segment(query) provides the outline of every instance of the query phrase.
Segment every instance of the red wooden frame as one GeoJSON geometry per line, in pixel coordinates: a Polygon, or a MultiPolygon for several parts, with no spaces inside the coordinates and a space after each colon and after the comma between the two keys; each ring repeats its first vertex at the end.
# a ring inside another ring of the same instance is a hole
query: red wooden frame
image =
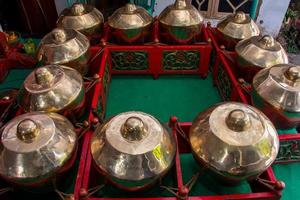
{"type": "Polygon", "coordinates": [[[207,77],[209,66],[209,60],[212,47],[209,36],[208,37],[207,29],[203,25],[201,35],[197,43],[189,45],[168,45],[160,43],[160,38],[158,28],[158,23],[156,20],[153,25],[153,33],[150,40],[144,45],[116,45],[109,43],[110,39],[109,38],[110,32],[109,28],[107,24],[104,25],[104,30],[103,37],[101,40],[101,45],[106,48],[111,52],[118,51],[131,52],[139,51],[143,50],[148,52],[149,60],[149,68],[145,70],[111,70],[111,74],[148,74],[152,75],[156,79],[159,75],[164,74],[199,74],[203,78],[207,77]],[[164,70],[162,62],[163,58],[163,51],[181,51],[194,50],[200,52],[200,60],[197,69],[193,70],[164,70]]]}
{"type": "MultiPolygon", "coordinates": [[[[268,188],[264,185],[259,182],[252,183],[251,185],[252,193],[238,194],[223,195],[209,196],[189,196],[188,193],[189,192],[182,179],[182,173],[184,173],[181,168],[180,157],[179,157],[181,153],[191,153],[187,143],[183,140],[181,136],[177,131],[174,125],[178,122],[176,120],[173,116],[170,121],[174,136],[178,145],[174,166],[175,170],[175,174],[172,174],[176,177],[178,192],[176,194],[184,199],[189,199],[193,200],[200,199],[210,200],[223,199],[267,199],[271,200],[280,199],[281,195],[282,189],[276,189],[276,186],[272,189],[268,188]]],[[[89,142],[93,133],[90,132],[85,135],[83,147],[83,152],[81,157],[80,168],[78,172],[78,177],[82,177],[82,182],[76,182],[75,193],[75,199],[96,200],[124,200],[129,198],[103,198],[99,197],[88,196],[88,192],[91,182],[95,176],[95,171],[93,168],[92,156],[90,150],[89,142]],[[83,165],[85,169],[83,171],[83,165]]],[[[261,175],[264,179],[275,185],[276,185],[277,181],[274,175],[272,168],[271,167],[261,175]]],[[[134,200],[140,199],[149,200],[176,200],[179,198],[175,196],[165,197],[159,197],[158,193],[158,197],[144,198],[130,198],[134,200]]],[[[178,123],[178,124],[184,131],[187,136],[188,132],[192,122],[185,122],[183,123],[178,123]]]]}
{"type": "MultiPolygon", "coordinates": [[[[89,114],[88,119],[85,121],[89,122],[89,126],[93,126],[95,122],[94,116],[93,116],[92,112],[90,112],[92,107],[91,106],[93,101],[92,98],[96,98],[97,100],[97,96],[94,95],[96,90],[97,91],[101,91],[100,90],[99,86],[101,81],[98,81],[86,94],[85,104],[88,105],[84,108],[89,114]]],[[[101,61],[101,56],[96,55],[102,50],[102,48],[96,47],[92,47],[91,50],[91,55],[92,59],[95,55],[96,56],[91,63],[90,72],[91,75],[98,74],[96,75],[101,74],[101,70],[104,68],[99,68],[99,64],[101,61]]],[[[83,134],[83,139],[82,137],[78,142],[78,147],[73,157],[72,166],[75,162],[75,158],[78,159],[82,160],[82,157],[86,155],[86,148],[81,148],[85,146],[87,141],[83,140],[84,136],[83,134]]],[[[9,106],[13,101],[13,99],[7,99],[9,100],[1,99],[0,102],[0,106],[5,108],[9,106]]],[[[78,173],[76,175],[76,182],[81,181],[82,177],[80,175],[81,173],[84,169],[84,165],[79,165],[78,169],[78,173]]],[[[85,129],[86,128],[87,129],[85,133],[84,134],[92,134],[92,130],[88,127],[83,127],[83,129],[76,129],[77,133],[79,134],[81,130],[85,129]]],[[[18,108],[16,112],[12,115],[17,116],[22,114],[25,112],[20,108],[18,108]]],[[[10,196],[9,195],[1,196],[0,194],[0,197],[2,197],[6,200],[10,200],[10,196]]],[[[85,87],[89,86],[91,84],[90,80],[86,81],[85,82],[85,87]]],[[[74,191],[75,191],[79,188],[76,188],[77,184],[75,184],[75,187],[74,191]]],[[[1,109],[2,112],[5,109],[1,109]]],[[[84,124],[86,122],[83,122],[83,126],[84,124]]]]}
{"type": "MultiPolygon", "coordinates": [[[[202,77],[206,77],[209,67],[209,57],[212,49],[211,40],[214,46],[215,41],[210,39],[212,34],[204,28],[203,30],[204,43],[191,45],[175,45],[163,46],[158,43],[158,38],[154,39],[157,43],[141,46],[122,46],[110,45],[103,39],[102,41],[103,47],[91,47],[92,55],[90,74],[97,74],[100,79],[94,86],[89,93],[90,95],[87,99],[89,114],[88,119],[92,126],[96,126],[104,117],[105,113],[107,90],[104,85],[109,83],[111,74],[151,74],[155,79],[161,74],[198,74],[202,77]],[[161,62],[162,56],[161,52],[164,50],[191,50],[199,50],[202,57],[200,58],[199,69],[194,71],[189,70],[163,71],[161,62]],[[120,71],[112,70],[111,52],[116,50],[127,51],[135,51],[143,49],[148,51],[151,64],[148,71],[137,71],[131,70],[125,71],[120,71]],[[106,70],[108,70],[108,77],[105,79],[106,70]],[[99,109],[102,111],[99,116],[99,109]]],[[[173,124],[177,123],[175,118],[171,118],[170,124],[173,129],[173,133],[179,147],[177,153],[174,167],[178,188],[178,195],[191,199],[203,199],[207,200],[218,199],[279,199],[281,195],[281,189],[271,190],[258,183],[251,185],[253,193],[245,194],[237,194],[213,196],[196,196],[188,197],[188,193],[187,189],[184,185],[182,178],[182,173],[179,157],[180,153],[190,153],[189,147],[175,129],[173,124]]],[[[103,198],[87,197],[89,182],[93,179],[92,168],[92,160],[89,145],[93,131],[89,130],[84,136],[81,149],[80,160],[74,191],[74,199],[107,200],[114,198],[103,198]]],[[[247,104],[247,98],[238,83],[230,66],[226,61],[226,56],[222,54],[217,53],[216,61],[224,63],[224,67],[226,72],[229,77],[232,84],[230,100],[235,101],[241,101],[247,104]]],[[[263,178],[275,184],[276,179],[270,167],[263,175],[263,178]]],[[[157,198],[136,198],[134,199],[161,200],[174,200],[178,197],[159,197],[159,193],[157,198]]],[[[184,130],[187,135],[191,122],[177,124],[184,130]]],[[[216,86],[220,88],[220,83],[214,78],[216,86]]],[[[214,67],[213,72],[214,77],[215,73],[218,68],[214,67]]],[[[153,33],[157,35],[157,30],[153,33]]],[[[125,198],[117,198],[121,200],[125,198]]]]}
{"type": "MultiPolygon", "coordinates": [[[[242,102],[246,103],[251,105],[252,104],[250,92],[251,92],[252,88],[251,84],[244,85],[237,80],[235,70],[236,72],[236,65],[235,61],[237,56],[236,52],[231,51],[227,51],[225,47],[221,44],[220,43],[216,33],[215,35],[215,29],[208,25],[208,34],[212,41],[213,46],[216,53],[216,59],[215,63],[213,67],[213,76],[217,76],[216,75],[220,66],[220,61],[229,74],[229,75],[234,86],[236,91],[238,91],[238,98],[242,100],[242,102]]],[[[283,134],[279,135],[279,138],[281,142],[287,141],[291,141],[300,140],[300,133],[296,133],[294,134],[283,134]]],[[[290,160],[288,161],[276,161],[277,164],[287,164],[293,162],[299,162],[299,160],[290,160]]]]}
{"type": "MultiPolygon", "coordinates": [[[[184,199],[203,199],[207,200],[220,199],[279,199],[281,195],[281,188],[272,190],[257,182],[251,185],[253,193],[210,196],[188,196],[188,191],[183,182],[182,177],[182,171],[179,156],[182,153],[190,153],[189,145],[186,142],[178,133],[174,126],[177,122],[173,116],[170,121],[170,126],[171,126],[179,148],[178,149],[174,166],[175,172],[174,177],[176,177],[178,190],[177,194],[184,197],[184,199]]],[[[84,139],[78,173],[75,187],[74,196],[76,200],[80,199],[93,200],[124,200],[127,198],[102,198],[90,196],[88,195],[91,184],[95,178],[95,171],[93,165],[90,149],[90,140],[92,136],[92,131],[91,131],[84,135],[84,139]]],[[[106,92],[103,85],[105,84],[103,81],[99,81],[95,86],[93,90],[94,95],[91,101],[91,111],[89,118],[89,120],[95,123],[101,121],[104,116],[106,101],[106,92]],[[99,101],[102,101],[102,114],[100,115],[95,113],[99,106],[99,101]]],[[[101,80],[104,80],[105,72],[105,68],[107,67],[110,74],[107,80],[109,84],[110,75],[119,74],[111,69],[110,47],[104,48],[101,56],[102,58],[98,60],[99,68],[98,72],[101,80]]],[[[229,65],[226,65],[227,72],[234,83],[233,86],[233,91],[231,96],[231,100],[238,100],[247,103],[247,100],[237,82],[232,71],[231,70],[229,65]]],[[[265,172],[263,173],[262,177],[268,181],[275,184],[277,182],[271,167],[265,172]]],[[[139,199],[152,200],[174,200],[178,198],[174,196],[166,197],[159,197],[158,193],[158,197],[150,198],[131,198],[135,200],[139,199]]],[[[177,123],[183,130],[187,135],[190,125],[191,127],[191,122],[177,123]]],[[[135,74],[131,71],[127,71],[126,74],[135,74]]]]}
{"type": "Polygon", "coordinates": [[[36,61],[33,56],[26,55],[26,54],[22,52],[23,45],[22,44],[18,44],[14,46],[9,44],[6,38],[6,34],[4,32],[0,32],[0,82],[2,82],[5,78],[11,68],[32,68],[36,63],[36,61]]]}

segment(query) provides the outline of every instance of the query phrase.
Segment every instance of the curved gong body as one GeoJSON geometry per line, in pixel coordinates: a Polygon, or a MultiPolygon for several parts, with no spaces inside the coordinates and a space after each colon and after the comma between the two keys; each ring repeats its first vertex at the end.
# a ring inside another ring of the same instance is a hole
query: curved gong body
{"type": "Polygon", "coordinates": [[[186,44],[195,42],[197,37],[199,37],[201,33],[203,22],[203,18],[199,11],[192,5],[184,0],[176,0],[174,4],[169,6],[162,11],[158,18],[159,24],[159,32],[161,36],[161,40],[166,43],[175,44],[186,44]]]}
{"type": "Polygon", "coordinates": [[[248,180],[256,177],[270,166],[276,158],[279,147],[279,141],[276,130],[272,124],[264,114],[252,107],[244,104],[233,102],[229,102],[214,106],[199,114],[192,124],[190,131],[190,142],[193,154],[200,164],[205,166],[215,175],[222,180],[228,183],[237,183],[243,180],[248,180]]]}
{"type": "Polygon", "coordinates": [[[268,69],[264,69],[257,73],[253,80],[253,86],[252,101],[254,105],[265,113],[270,119],[278,129],[286,129],[295,128],[299,127],[300,123],[300,67],[292,64],[280,64],[272,67],[268,69]]]}
{"type": "Polygon", "coordinates": [[[88,36],[96,35],[97,34],[101,34],[101,30],[104,22],[104,18],[101,12],[94,7],[90,5],[78,3],[74,3],[71,8],[67,8],[63,10],[59,17],[57,22],[57,26],[66,29],[73,29],[79,31],[85,35],[88,36]]]}
{"type": "Polygon", "coordinates": [[[243,12],[239,11],[237,13],[229,15],[223,20],[219,22],[217,26],[216,31],[218,38],[222,44],[227,48],[225,49],[234,50],[235,45],[239,42],[239,41],[250,38],[254,36],[258,36],[260,33],[260,31],[258,27],[252,19],[247,15],[243,12]]]}
{"type": "Polygon", "coordinates": [[[176,146],[174,139],[170,133],[154,118],[147,114],[139,112],[125,112],[114,117],[99,127],[97,129],[91,141],[91,150],[96,168],[109,180],[115,185],[123,190],[134,191],[143,189],[149,187],[165,175],[171,167],[175,156],[176,146]]]}
{"type": "Polygon", "coordinates": [[[85,96],[85,92],[83,80],[81,75],[75,70],[71,68],[63,66],[55,65],[46,65],[35,70],[27,77],[17,96],[17,100],[19,105],[27,112],[38,111],[55,112],[63,114],[67,116],[74,115],[80,116],[84,110],[85,96]]]}
{"type": "Polygon", "coordinates": [[[120,44],[143,44],[149,39],[151,32],[153,20],[152,16],[143,8],[130,3],[127,3],[125,6],[120,8],[113,13],[108,19],[108,24],[110,28],[110,34],[112,34],[112,40],[120,44]]]}
{"type": "Polygon", "coordinates": [[[110,33],[114,36],[113,39],[113,41],[115,41],[119,44],[142,44],[148,41],[149,41],[151,32],[152,30],[152,24],[150,24],[144,27],[128,29],[123,29],[111,27],[110,29],[110,33]]]}
{"type": "Polygon", "coordinates": [[[75,30],[71,29],[66,29],[56,28],[51,32],[46,35],[41,41],[38,49],[37,56],[38,60],[42,62],[44,65],[53,64],[64,65],[75,69],[84,76],[86,75],[89,69],[88,63],[90,55],[89,50],[90,45],[89,41],[87,37],[81,33],[75,30]]]}
{"type": "Polygon", "coordinates": [[[277,64],[288,64],[288,58],[287,54],[282,46],[272,36],[266,35],[264,36],[255,36],[241,41],[236,45],[235,50],[238,56],[237,59],[237,64],[240,77],[245,79],[246,81],[251,83],[256,73],[262,69],[271,67],[277,64]]]}
{"type": "Polygon", "coordinates": [[[63,116],[53,113],[47,113],[34,112],[18,116],[6,124],[1,134],[0,153],[0,176],[7,181],[18,188],[34,192],[43,192],[53,190],[53,182],[56,176],[59,177],[69,169],[74,164],[77,147],[77,136],[71,123],[63,116]]]}

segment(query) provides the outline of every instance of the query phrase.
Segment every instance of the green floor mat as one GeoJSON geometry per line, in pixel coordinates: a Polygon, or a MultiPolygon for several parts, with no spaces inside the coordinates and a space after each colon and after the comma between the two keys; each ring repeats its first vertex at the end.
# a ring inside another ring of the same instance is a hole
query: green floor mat
{"type": "Polygon", "coordinates": [[[33,69],[15,69],[10,71],[8,75],[5,80],[1,83],[0,84],[0,92],[10,89],[16,88],[20,88],[20,87],[23,83],[25,79],[29,74],[32,70],[33,69]]]}
{"type": "MultiPolygon", "coordinates": [[[[190,192],[190,196],[205,196],[214,195],[235,194],[250,193],[251,189],[247,182],[242,182],[241,184],[234,186],[227,186],[220,184],[216,183],[216,180],[206,173],[203,173],[198,180],[190,192]]],[[[154,187],[135,193],[131,193],[120,190],[115,187],[111,185],[106,185],[102,190],[93,195],[95,197],[118,198],[117,197],[129,198],[136,197],[134,198],[151,197],[170,197],[175,196],[166,190],[161,188],[157,183],[154,187]]],[[[183,174],[183,180],[186,184],[193,176],[195,174],[200,171],[200,167],[195,161],[191,154],[181,154],[180,158],[181,160],[181,166],[183,174]]],[[[175,176],[175,170],[174,166],[172,171],[171,171],[163,178],[162,183],[163,186],[172,187],[177,187],[175,176]]],[[[102,183],[100,181],[99,185],[102,183]]]]}
{"type": "MultiPolygon", "coordinates": [[[[237,185],[231,186],[216,183],[216,179],[210,175],[207,171],[203,171],[205,172],[202,172],[198,180],[195,184],[190,193],[190,196],[201,196],[216,195],[235,194],[250,193],[251,189],[248,183],[245,181],[237,185]]],[[[192,155],[193,154],[181,154],[181,166],[183,174],[183,179],[185,183],[189,181],[192,177],[195,174],[201,170],[200,166],[198,164],[194,159],[192,155]]]]}
{"type": "MultiPolygon", "coordinates": [[[[95,194],[94,193],[93,197],[116,198],[121,198],[119,197],[126,198],[136,198],[157,197],[161,197],[159,196],[166,197],[172,197],[173,195],[168,191],[160,186],[160,185],[168,187],[176,187],[177,185],[175,177],[175,172],[174,167],[173,169],[169,171],[165,177],[161,180],[161,184],[156,184],[151,187],[144,190],[139,191],[132,193],[134,192],[129,192],[122,190],[121,190],[110,184],[106,184],[104,188],[99,191],[95,194]]],[[[98,185],[104,184],[103,180],[98,181],[98,185]]]]}
{"type": "MultiPolygon", "coordinates": [[[[158,80],[154,80],[149,76],[113,76],[110,88],[107,107],[107,116],[111,116],[129,110],[140,110],[152,114],[163,122],[167,122],[171,115],[176,115],[180,121],[192,121],[197,114],[217,102],[221,100],[216,90],[212,85],[212,80],[210,76],[204,81],[197,76],[184,76],[161,76],[158,80]]],[[[286,183],[286,187],[283,194],[283,200],[295,199],[300,199],[300,193],[297,188],[300,184],[300,163],[284,165],[273,165],[276,177],[286,183]]],[[[248,191],[249,186],[243,184],[238,187],[221,187],[214,185],[214,187],[209,186],[203,177],[195,186],[191,193],[192,196],[199,195],[221,194],[234,193],[243,193],[248,191]]],[[[0,84],[0,91],[12,88],[19,88],[22,84],[24,80],[31,70],[11,70],[4,82],[0,84]]],[[[198,168],[198,166],[190,155],[182,155],[181,157],[184,176],[184,181],[187,182],[198,168]]],[[[77,174],[73,172],[72,180],[67,180],[69,186],[65,192],[70,193],[73,191],[74,183],[77,174]]],[[[162,191],[158,188],[153,188],[146,193],[151,193],[155,196],[157,191],[162,191]]],[[[171,196],[167,191],[163,191],[160,195],[167,196],[171,196]]],[[[169,180],[165,180],[167,184],[174,185],[173,181],[169,180]]],[[[105,190],[116,192],[115,188],[109,188],[105,190]]]]}
{"type": "MultiPolygon", "coordinates": [[[[221,101],[220,97],[216,89],[213,85],[211,76],[204,80],[200,79],[199,76],[190,75],[170,76],[162,76],[157,80],[153,80],[152,76],[135,76],[113,75],[109,91],[109,95],[107,101],[107,112],[106,116],[110,117],[119,113],[133,110],[144,111],[154,116],[163,122],[167,122],[170,116],[176,115],[180,121],[192,121],[198,113],[221,101]]],[[[246,182],[234,187],[217,184],[216,181],[206,174],[204,174],[194,186],[190,195],[193,196],[222,194],[243,193],[251,192],[250,187],[246,182]]],[[[184,182],[187,183],[200,169],[191,154],[181,154],[181,163],[184,182]]],[[[165,192],[161,195],[165,196],[165,192]]]]}
{"type": "MultiPolygon", "coordinates": [[[[0,92],[10,89],[15,88],[20,88],[23,83],[25,79],[32,71],[32,69],[14,69],[9,71],[9,73],[5,80],[0,85],[0,92]]],[[[76,179],[77,170],[78,168],[79,161],[77,158],[75,165],[67,176],[67,180],[64,185],[63,190],[63,192],[70,194],[74,193],[73,192],[76,179]]],[[[47,194],[47,199],[52,199],[57,197],[57,195],[55,194],[47,194]]],[[[41,196],[25,194],[31,197],[29,198],[31,199],[40,199],[40,197],[41,196]]],[[[14,197],[19,197],[19,194],[15,195],[11,195],[14,197]]],[[[86,114],[85,117],[87,117],[86,114]]]]}
{"type": "Polygon", "coordinates": [[[196,116],[200,112],[212,105],[221,101],[221,100],[216,88],[213,87],[212,80],[210,76],[205,80],[200,79],[199,76],[190,75],[160,76],[159,79],[155,80],[150,76],[135,76],[131,75],[129,76],[113,75],[111,81],[107,103],[107,109],[106,116],[109,117],[122,112],[134,110],[139,111],[143,111],[154,116],[163,122],[167,122],[171,116],[177,116],[180,121],[192,121],[196,116]]]}
{"type": "Polygon", "coordinates": [[[298,130],[297,132],[296,128],[290,128],[292,129],[278,130],[277,131],[279,135],[288,134],[298,134],[298,130]]]}
{"type": "Polygon", "coordinates": [[[299,171],[300,167],[300,163],[293,163],[288,164],[281,164],[273,165],[272,167],[276,176],[277,179],[283,181],[284,181],[286,186],[283,192],[282,200],[289,200],[291,199],[296,200],[300,199],[300,189],[299,191],[300,185],[300,173],[299,171]]]}

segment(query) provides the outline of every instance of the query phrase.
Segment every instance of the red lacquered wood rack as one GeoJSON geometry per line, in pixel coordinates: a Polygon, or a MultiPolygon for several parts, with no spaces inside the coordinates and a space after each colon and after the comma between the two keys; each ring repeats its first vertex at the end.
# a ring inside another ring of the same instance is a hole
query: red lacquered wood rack
{"type": "MultiPolygon", "coordinates": [[[[251,83],[245,83],[242,79],[238,79],[236,71],[236,60],[237,56],[236,52],[226,50],[226,47],[221,44],[218,38],[214,28],[208,25],[208,34],[212,41],[212,45],[214,46],[214,50],[215,62],[212,69],[214,80],[216,84],[222,87],[220,90],[224,89],[224,85],[218,84],[218,72],[220,68],[224,68],[230,74],[230,78],[234,86],[238,92],[239,99],[242,99],[242,102],[252,105],[251,95],[252,87],[251,83]]],[[[300,133],[296,133],[290,134],[288,133],[284,134],[284,133],[279,135],[280,142],[280,146],[279,155],[275,163],[282,164],[286,163],[299,162],[300,160],[300,154],[298,153],[300,150],[300,133]]]]}
{"type": "MultiPolygon", "coordinates": [[[[92,134],[85,134],[85,140],[83,148],[87,153],[85,157],[82,155],[81,159],[85,160],[80,164],[85,166],[85,171],[80,170],[78,177],[82,178],[81,183],[76,182],[75,199],[96,200],[120,200],[131,199],[138,200],[136,199],[153,200],[165,200],[188,199],[194,200],[199,199],[209,200],[222,199],[233,199],[237,200],[244,199],[267,199],[271,200],[280,199],[282,190],[285,186],[281,182],[276,180],[273,171],[271,167],[267,169],[264,173],[260,175],[260,178],[249,183],[251,189],[251,193],[239,194],[220,195],[210,196],[189,196],[189,188],[183,181],[183,174],[184,172],[181,167],[180,154],[191,153],[190,151],[189,144],[183,139],[182,134],[185,134],[185,137],[187,137],[191,122],[182,123],[178,123],[176,117],[171,117],[169,124],[173,131],[174,136],[176,140],[178,147],[175,160],[174,167],[173,165],[174,170],[172,174],[176,180],[177,187],[174,191],[175,195],[170,195],[170,197],[160,197],[157,193],[157,197],[141,198],[122,198],[121,196],[117,198],[105,198],[94,196],[89,192],[98,187],[95,186],[95,182],[99,176],[94,168],[91,154],[89,144],[92,134]],[[178,126],[183,130],[183,133],[179,133],[178,126]]],[[[201,179],[201,175],[199,178],[201,179]]]]}
{"type": "MultiPolygon", "coordinates": [[[[208,75],[210,55],[212,48],[212,42],[210,33],[206,27],[203,27],[203,31],[198,43],[191,45],[169,45],[161,44],[158,34],[157,22],[154,23],[153,40],[147,44],[131,46],[127,45],[118,45],[110,44],[108,38],[109,30],[106,26],[101,48],[96,46],[91,47],[92,57],[90,63],[91,64],[89,76],[93,76],[99,80],[94,83],[87,96],[86,102],[89,113],[88,120],[91,127],[83,136],[82,146],[80,154],[80,158],[73,197],[77,200],[82,199],[98,200],[121,199],[126,199],[121,196],[118,198],[100,198],[93,195],[89,196],[93,190],[93,183],[98,175],[93,171],[92,160],[89,146],[93,130],[104,118],[106,106],[106,98],[108,94],[108,85],[113,74],[148,74],[157,79],[162,74],[197,74],[204,79],[208,75]],[[121,59],[121,63],[130,60],[129,64],[134,62],[137,58],[144,65],[142,70],[136,65],[124,70],[120,64],[116,62],[116,54],[121,59]],[[193,56],[197,62],[191,62],[186,56],[193,56]],[[172,56],[173,63],[165,57],[172,56]],[[189,68],[184,68],[187,64],[189,68]]],[[[154,199],[158,200],[191,199],[205,199],[209,200],[216,199],[279,199],[281,195],[282,185],[276,179],[271,168],[261,175],[262,179],[249,183],[252,193],[209,196],[189,196],[189,191],[182,178],[182,172],[179,156],[184,153],[191,153],[188,144],[183,138],[182,134],[187,135],[191,123],[178,123],[175,118],[171,118],[170,125],[179,147],[177,153],[172,176],[176,179],[177,189],[174,194],[169,197],[161,197],[157,193],[157,197],[141,198],[132,198],[135,199],[154,199]],[[179,133],[176,127],[180,127],[184,133],[179,133]]],[[[212,68],[213,74],[214,82],[224,100],[248,102],[246,96],[235,77],[229,63],[212,68]]],[[[216,54],[216,62],[225,63],[227,57],[216,54]]]]}
{"type": "Polygon", "coordinates": [[[26,55],[22,50],[23,46],[20,43],[15,46],[9,45],[9,44],[7,40],[6,35],[4,32],[0,32],[0,83],[4,80],[8,73],[10,69],[15,68],[29,68],[33,67],[36,63],[36,61],[33,56],[26,55]]]}
{"type": "MultiPolygon", "coordinates": [[[[92,114],[90,105],[95,92],[96,87],[101,80],[98,74],[101,74],[100,70],[99,65],[101,58],[98,53],[102,51],[102,48],[96,47],[91,47],[91,58],[94,58],[90,62],[90,68],[89,75],[90,77],[85,79],[84,83],[86,91],[85,98],[85,106],[83,107],[80,106],[80,109],[85,109],[86,112],[90,113],[87,119],[80,119],[81,121],[74,119],[73,124],[75,127],[78,134],[78,147],[71,160],[68,165],[63,168],[72,169],[75,165],[75,159],[81,159],[81,155],[86,155],[86,149],[82,149],[83,146],[85,146],[83,138],[85,134],[92,134],[92,128],[94,122],[94,118],[92,114]]],[[[1,111],[1,115],[8,111],[9,108],[13,109],[13,112],[8,113],[5,118],[5,122],[17,116],[26,113],[15,104],[15,96],[18,90],[16,88],[10,98],[5,98],[0,100],[1,111]]],[[[0,191],[0,198],[4,200],[9,200],[21,197],[33,199],[40,199],[40,196],[32,195],[28,193],[24,193],[20,191],[12,192],[8,192],[4,194],[1,194],[3,189],[9,188],[11,187],[7,183],[1,182],[0,191]]],[[[46,195],[45,199],[52,199],[58,196],[55,194],[52,193],[48,194],[41,194],[46,195]]],[[[78,172],[85,170],[83,165],[78,167],[78,172]]],[[[76,177],[76,182],[81,179],[77,172],[76,177]]],[[[64,174],[68,172],[65,170],[64,174]]],[[[68,115],[68,116],[70,120],[70,115],[68,115]]],[[[59,190],[56,192],[60,192],[59,190]]]]}
{"type": "Polygon", "coordinates": [[[209,60],[212,47],[206,28],[203,25],[201,35],[197,38],[195,43],[188,45],[168,45],[161,43],[158,28],[158,23],[156,20],[153,25],[153,32],[149,40],[142,45],[116,45],[109,42],[111,41],[109,28],[107,24],[104,25],[104,30],[103,37],[101,40],[101,45],[106,47],[110,52],[111,57],[114,62],[110,71],[114,74],[151,74],[155,79],[162,74],[198,74],[203,78],[207,77],[209,66],[209,60]],[[121,61],[125,62],[127,68],[126,68],[115,61],[119,59],[124,59],[121,61]],[[140,66],[131,66],[132,63],[139,63],[140,66]],[[143,58],[145,62],[141,62],[143,58]]]}
{"type": "MultiPolygon", "coordinates": [[[[98,189],[100,190],[101,185],[97,185],[97,177],[101,176],[96,171],[93,165],[92,156],[90,150],[90,140],[92,136],[92,131],[84,135],[84,141],[82,149],[81,157],[74,194],[74,199],[97,200],[121,200],[125,199],[164,200],[187,199],[203,199],[207,200],[218,199],[280,199],[282,190],[284,186],[281,182],[276,180],[272,168],[270,168],[259,177],[261,178],[249,183],[252,193],[240,194],[221,195],[209,196],[189,196],[189,189],[185,184],[181,175],[185,172],[181,168],[180,154],[191,153],[188,142],[182,138],[187,137],[191,122],[182,123],[178,123],[176,117],[171,117],[169,124],[172,129],[178,145],[178,149],[173,170],[171,170],[172,175],[176,180],[177,187],[173,196],[171,193],[170,197],[161,197],[157,193],[157,197],[139,198],[125,198],[121,196],[116,198],[99,197],[93,193],[98,189]],[[183,130],[183,134],[178,132],[178,127],[183,130]]],[[[110,46],[106,46],[101,53],[101,59],[98,60],[100,82],[96,83],[93,89],[94,95],[91,100],[91,111],[89,119],[95,127],[105,117],[106,97],[108,93],[108,85],[112,75],[120,73],[113,70],[110,46]]],[[[215,80],[215,84],[220,91],[221,96],[224,100],[239,101],[247,103],[247,99],[234,76],[229,65],[225,69],[223,67],[219,72],[223,69],[222,76],[226,76],[231,85],[226,89],[229,91],[222,91],[221,82],[215,80]]],[[[129,70],[126,72],[121,74],[136,74],[129,70]]],[[[147,74],[153,75],[149,70],[147,74]]]]}

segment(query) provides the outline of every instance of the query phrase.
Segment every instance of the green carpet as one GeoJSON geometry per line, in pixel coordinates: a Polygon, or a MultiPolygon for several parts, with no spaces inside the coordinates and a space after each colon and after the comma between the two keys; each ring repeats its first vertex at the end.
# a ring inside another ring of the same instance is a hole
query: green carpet
{"type": "MultiPolygon", "coordinates": [[[[211,105],[220,101],[220,97],[212,85],[211,77],[205,80],[201,80],[198,76],[161,76],[158,80],[154,80],[149,76],[113,76],[110,86],[107,108],[107,116],[111,116],[125,111],[134,110],[138,110],[146,112],[158,118],[163,122],[167,122],[170,116],[174,115],[178,117],[180,121],[192,121],[197,114],[211,105]]],[[[286,188],[282,200],[296,199],[300,199],[300,193],[298,188],[300,185],[300,163],[284,165],[274,165],[273,168],[278,179],[283,180],[286,184],[286,188]]],[[[199,181],[195,185],[191,193],[192,196],[201,195],[240,193],[248,192],[250,188],[246,183],[235,187],[227,187],[214,183],[210,177],[203,175],[199,181]]],[[[0,85],[0,91],[11,88],[19,88],[25,78],[31,70],[11,70],[8,77],[0,85]]],[[[184,182],[187,182],[199,169],[197,164],[193,159],[190,154],[184,154],[181,157],[184,182]]],[[[157,186],[146,192],[146,195],[154,196],[158,196],[158,192],[165,196],[172,196],[169,192],[163,191],[157,186]]],[[[162,184],[170,186],[174,185],[175,181],[171,179],[172,175],[169,174],[162,184]]],[[[72,180],[68,179],[69,188],[65,191],[70,194],[74,188],[75,173],[72,180]]],[[[112,188],[106,188],[103,192],[107,192],[116,197],[116,189],[112,188]]]]}
{"type": "Polygon", "coordinates": [[[213,88],[212,81],[210,76],[205,80],[200,79],[199,76],[190,75],[162,76],[155,80],[150,76],[119,76],[114,75],[111,82],[109,92],[107,103],[107,109],[106,116],[109,117],[117,114],[121,112],[129,111],[133,110],[146,112],[154,116],[163,122],[168,122],[170,116],[177,116],[180,121],[191,121],[195,118],[197,114],[213,104],[217,103],[221,100],[216,88],[213,88]]]}
{"type": "Polygon", "coordinates": [[[291,199],[295,200],[299,200],[300,198],[300,170],[300,163],[292,163],[294,164],[289,164],[273,165],[273,169],[277,179],[280,180],[284,181],[286,186],[283,192],[283,195],[282,200],[291,200],[291,199]]]}
{"type": "MultiPolygon", "coordinates": [[[[219,94],[212,84],[212,80],[211,76],[204,80],[200,79],[199,76],[190,75],[170,76],[162,76],[157,80],[153,80],[152,76],[135,76],[113,75],[110,86],[106,109],[107,117],[110,117],[119,113],[134,110],[146,112],[154,116],[163,122],[167,122],[170,116],[177,116],[180,121],[192,121],[196,116],[200,112],[212,105],[221,101],[219,94]]],[[[237,186],[230,187],[215,183],[215,180],[205,173],[194,186],[190,194],[191,196],[223,194],[242,193],[246,193],[251,192],[249,185],[245,182],[237,186]]],[[[183,173],[183,177],[184,183],[187,183],[200,169],[191,154],[181,154],[181,165],[183,173]]],[[[166,193],[166,190],[159,193],[163,196],[173,196],[169,193],[166,193]]],[[[115,197],[114,192],[108,191],[109,197],[115,197]]],[[[152,197],[154,191],[159,191],[158,186],[156,189],[152,189],[152,197]]],[[[170,186],[174,186],[174,182],[168,182],[170,186]]]]}
{"type": "MultiPolygon", "coordinates": [[[[170,116],[174,115],[178,117],[180,121],[192,121],[197,114],[215,103],[220,102],[220,97],[216,90],[212,85],[212,81],[210,75],[205,81],[196,76],[161,76],[158,80],[154,80],[149,76],[126,76],[114,75],[111,82],[107,102],[107,118],[119,113],[134,110],[143,111],[151,114],[163,122],[167,122],[170,116]]],[[[300,199],[300,192],[298,192],[297,187],[300,186],[300,173],[296,172],[300,169],[300,163],[285,165],[277,165],[273,166],[276,175],[279,180],[283,180],[286,184],[286,188],[282,200],[288,200],[292,198],[296,199],[300,199]]],[[[197,182],[191,192],[191,196],[204,195],[243,193],[250,192],[250,188],[248,184],[244,182],[240,185],[232,187],[225,186],[220,184],[214,184],[212,178],[204,174],[202,178],[197,182]]],[[[199,167],[190,154],[183,154],[181,157],[184,183],[188,181],[198,171],[199,167]]],[[[166,195],[164,191],[163,196],[166,195]]]]}
{"type": "MultiPolygon", "coordinates": [[[[205,172],[200,174],[201,175],[197,182],[195,184],[190,193],[191,196],[200,196],[216,195],[235,194],[250,193],[251,189],[248,183],[245,181],[238,185],[232,186],[225,185],[220,183],[220,184],[217,183],[215,178],[212,177],[209,173],[205,172]]],[[[181,166],[183,173],[183,177],[184,183],[188,182],[192,177],[195,174],[200,171],[201,171],[201,169],[198,164],[194,159],[192,155],[193,154],[181,154],[181,166]]]]}
{"type": "Polygon", "coordinates": [[[27,70],[21,69],[13,69],[12,71],[11,69],[8,75],[4,81],[5,82],[0,83],[0,92],[4,91],[8,89],[16,88],[20,88],[20,87],[23,83],[28,74],[33,70],[29,69],[25,69],[27,70]]]}

